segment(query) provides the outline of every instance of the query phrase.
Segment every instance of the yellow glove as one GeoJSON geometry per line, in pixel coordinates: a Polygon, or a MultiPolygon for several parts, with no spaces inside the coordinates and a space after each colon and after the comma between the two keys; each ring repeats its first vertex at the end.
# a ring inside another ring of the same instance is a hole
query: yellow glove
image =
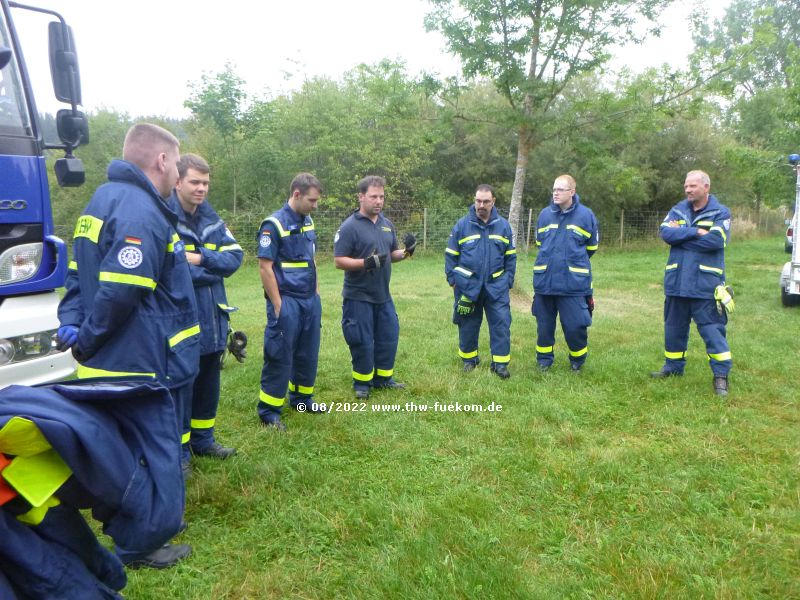
{"type": "Polygon", "coordinates": [[[726,313],[731,314],[735,311],[734,293],[732,287],[725,285],[719,285],[715,288],[714,297],[716,301],[717,309],[720,315],[726,313]]]}

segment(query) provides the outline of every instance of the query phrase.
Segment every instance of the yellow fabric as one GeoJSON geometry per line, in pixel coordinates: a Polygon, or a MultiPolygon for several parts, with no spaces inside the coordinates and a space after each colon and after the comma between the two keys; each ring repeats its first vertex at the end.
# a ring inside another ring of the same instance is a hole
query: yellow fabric
{"type": "Polygon", "coordinates": [[[89,215],[83,215],[77,221],[73,236],[74,239],[81,238],[85,238],[97,244],[104,221],[96,217],[89,215]]]}
{"type": "Polygon", "coordinates": [[[72,471],[55,450],[51,449],[29,456],[17,456],[3,471],[2,475],[6,482],[10,485],[34,507],[42,506],[71,476],[72,471]]]}
{"type": "Polygon", "coordinates": [[[144,287],[152,290],[156,288],[157,284],[153,279],[141,276],[111,272],[99,272],[98,280],[102,282],[107,282],[144,287]]]}
{"type": "Polygon", "coordinates": [[[214,427],[215,423],[215,419],[214,418],[210,419],[191,419],[190,425],[192,429],[209,429],[214,427]]]}
{"type": "Polygon", "coordinates": [[[46,451],[52,447],[33,421],[19,416],[14,416],[8,420],[0,431],[0,452],[16,456],[31,456],[46,451]]]}
{"type": "Polygon", "coordinates": [[[194,335],[199,335],[200,331],[199,323],[178,333],[171,337],[168,341],[170,348],[172,348],[181,342],[190,337],[194,335]]]}
{"type": "Polygon", "coordinates": [[[267,394],[262,390],[259,395],[260,401],[268,405],[272,406],[279,407],[283,406],[285,402],[285,398],[278,398],[267,394]]]}
{"type": "Polygon", "coordinates": [[[155,378],[155,373],[151,373],[143,372],[139,373],[135,372],[119,372],[93,368],[82,365],[78,365],[76,375],[78,379],[103,378],[145,377],[155,378]]]}
{"type": "Polygon", "coordinates": [[[464,352],[459,349],[458,353],[461,358],[465,359],[469,359],[474,358],[478,356],[478,350],[473,351],[469,352],[464,352]]]}

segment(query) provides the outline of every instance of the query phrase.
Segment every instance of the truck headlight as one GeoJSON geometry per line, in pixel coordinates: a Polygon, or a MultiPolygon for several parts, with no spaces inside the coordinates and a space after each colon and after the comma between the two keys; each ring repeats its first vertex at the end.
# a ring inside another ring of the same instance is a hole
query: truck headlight
{"type": "Polygon", "coordinates": [[[58,330],[48,330],[40,332],[2,339],[0,339],[0,365],[12,363],[16,363],[41,357],[56,352],[55,347],[55,337],[58,330]]]}
{"type": "Polygon", "coordinates": [[[38,242],[36,243],[22,244],[6,249],[0,256],[0,285],[27,280],[35,275],[39,269],[41,263],[43,251],[43,243],[38,242]]]}

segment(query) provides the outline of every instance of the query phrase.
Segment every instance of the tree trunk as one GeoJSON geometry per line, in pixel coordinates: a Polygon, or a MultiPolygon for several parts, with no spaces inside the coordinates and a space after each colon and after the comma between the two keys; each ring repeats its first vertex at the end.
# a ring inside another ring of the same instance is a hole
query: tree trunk
{"type": "Polygon", "coordinates": [[[519,238],[520,224],[522,212],[522,202],[525,183],[530,146],[527,128],[523,126],[519,129],[518,151],[516,163],[515,176],[512,192],[509,214],[509,222],[511,226],[515,247],[519,238]]]}

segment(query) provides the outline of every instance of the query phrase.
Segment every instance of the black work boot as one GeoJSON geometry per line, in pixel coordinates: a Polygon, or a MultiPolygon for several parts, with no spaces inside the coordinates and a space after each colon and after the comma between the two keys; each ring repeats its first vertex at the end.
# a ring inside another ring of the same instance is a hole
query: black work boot
{"type": "Polygon", "coordinates": [[[719,396],[728,396],[728,380],[727,376],[715,376],[713,380],[713,385],[715,393],[719,396]]]}
{"type": "Polygon", "coordinates": [[[133,569],[145,567],[149,568],[162,569],[168,568],[173,566],[191,554],[191,546],[184,544],[166,544],[158,549],[141,558],[125,563],[126,566],[133,569]]]}
{"type": "Polygon", "coordinates": [[[684,374],[678,371],[668,370],[663,366],[662,369],[658,371],[650,373],[650,377],[658,379],[670,377],[678,377],[684,374]]]}
{"type": "Polygon", "coordinates": [[[490,370],[502,379],[508,379],[511,375],[505,363],[493,363],[490,370]]]}

